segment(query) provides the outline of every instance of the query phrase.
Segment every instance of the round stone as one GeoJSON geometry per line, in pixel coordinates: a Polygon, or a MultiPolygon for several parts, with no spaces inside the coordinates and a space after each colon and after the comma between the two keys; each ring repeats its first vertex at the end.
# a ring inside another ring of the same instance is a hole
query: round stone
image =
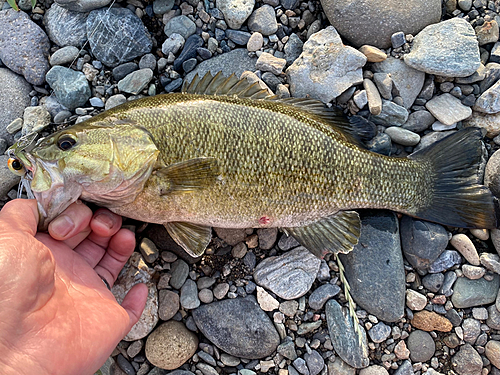
{"type": "Polygon", "coordinates": [[[198,344],[198,339],[195,334],[191,332],[180,322],[171,320],[161,325],[150,334],[146,342],[145,354],[147,359],[155,366],[163,369],[170,370],[175,369],[179,367],[195,354],[198,344]]]}
{"type": "Polygon", "coordinates": [[[486,344],[485,349],[485,353],[487,357],[494,366],[500,369],[500,341],[491,340],[486,344]]]}
{"type": "Polygon", "coordinates": [[[424,331],[420,330],[415,331],[411,332],[408,338],[408,348],[410,351],[410,357],[412,361],[417,362],[425,362],[431,359],[434,354],[435,350],[435,343],[433,339],[430,334],[424,331]]]}

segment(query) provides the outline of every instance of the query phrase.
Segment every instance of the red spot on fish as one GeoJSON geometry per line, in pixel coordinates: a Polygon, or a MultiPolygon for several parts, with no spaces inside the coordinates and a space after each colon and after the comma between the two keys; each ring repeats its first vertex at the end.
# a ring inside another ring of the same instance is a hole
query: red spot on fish
{"type": "Polygon", "coordinates": [[[270,223],[271,221],[270,217],[264,216],[259,219],[259,224],[264,225],[266,225],[270,223]]]}

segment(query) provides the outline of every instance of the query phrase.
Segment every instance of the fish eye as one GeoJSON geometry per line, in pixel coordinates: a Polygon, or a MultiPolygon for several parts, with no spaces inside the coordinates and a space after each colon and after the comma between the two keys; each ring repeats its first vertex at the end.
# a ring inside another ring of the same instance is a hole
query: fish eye
{"type": "Polygon", "coordinates": [[[8,159],[8,166],[9,170],[15,174],[20,176],[24,176],[26,172],[24,166],[20,160],[16,158],[12,157],[8,159]]]}
{"type": "Polygon", "coordinates": [[[76,143],[76,141],[72,136],[68,135],[63,135],[58,139],[57,144],[58,148],[62,150],[62,151],[66,151],[72,148],[76,143]]]}

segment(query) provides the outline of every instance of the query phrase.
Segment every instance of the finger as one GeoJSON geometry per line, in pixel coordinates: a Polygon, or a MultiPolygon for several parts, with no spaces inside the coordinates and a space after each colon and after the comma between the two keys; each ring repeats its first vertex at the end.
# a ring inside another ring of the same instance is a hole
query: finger
{"type": "Polygon", "coordinates": [[[92,212],[90,208],[85,205],[80,201],[77,201],[69,206],[49,224],[48,230],[50,235],[57,240],[64,241],[68,246],[73,247],[83,240],[90,232],[90,228],[89,224],[92,217],[92,212]]]}
{"type": "Polygon", "coordinates": [[[102,258],[95,268],[95,271],[100,275],[106,278],[111,287],[117,279],[119,273],[135,249],[135,234],[126,229],[120,229],[111,239],[107,250],[102,258]]]}
{"type": "Polygon", "coordinates": [[[145,306],[148,294],[148,289],[145,284],[141,283],[134,286],[127,294],[122,302],[121,306],[125,309],[129,316],[129,323],[128,327],[123,331],[125,336],[137,322],[141,316],[145,306]]]}
{"type": "Polygon", "coordinates": [[[0,220],[2,223],[0,226],[3,230],[9,228],[9,231],[13,229],[22,231],[34,236],[36,233],[38,224],[39,216],[36,199],[15,199],[5,204],[0,213],[0,220]]]}

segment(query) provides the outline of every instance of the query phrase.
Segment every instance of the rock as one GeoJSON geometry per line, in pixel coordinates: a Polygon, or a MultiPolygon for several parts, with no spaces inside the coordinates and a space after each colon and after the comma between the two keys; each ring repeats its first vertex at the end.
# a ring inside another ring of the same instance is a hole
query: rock
{"type": "Polygon", "coordinates": [[[73,109],[84,106],[91,95],[89,84],[84,74],[62,66],[53,66],[46,75],[45,78],[47,82],[53,90],[59,102],[66,107],[70,109],[73,109]]]}
{"type": "Polygon", "coordinates": [[[251,34],[249,33],[244,31],[227,29],[225,33],[229,40],[233,42],[238,45],[243,46],[247,45],[249,38],[250,40],[251,34]]]}
{"type": "Polygon", "coordinates": [[[376,116],[372,116],[371,119],[374,123],[386,126],[399,126],[403,124],[407,121],[408,117],[408,111],[403,107],[391,101],[386,100],[382,99],[382,110],[380,114],[376,116]]]}
{"type": "Polygon", "coordinates": [[[196,25],[190,18],[185,15],[179,15],[181,16],[174,17],[167,22],[164,29],[165,34],[169,37],[175,33],[181,35],[185,39],[187,39],[196,32],[196,25]]]}
{"type": "Polygon", "coordinates": [[[398,220],[394,213],[386,211],[368,211],[361,214],[362,226],[359,242],[349,254],[340,254],[340,258],[345,268],[346,277],[351,287],[351,295],[358,305],[381,320],[388,322],[398,321],[404,315],[405,296],[405,278],[398,226],[398,220]],[[380,248],[385,248],[384,254],[380,253],[380,248]]]}
{"type": "Polygon", "coordinates": [[[247,49],[249,52],[253,52],[257,51],[261,49],[263,45],[263,38],[262,34],[258,32],[254,32],[249,39],[247,43],[247,49]]]}
{"type": "Polygon", "coordinates": [[[413,112],[411,112],[406,123],[402,125],[402,128],[409,130],[413,132],[422,132],[428,129],[435,121],[434,116],[429,112],[425,110],[420,110],[413,112]]]}
{"type": "Polygon", "coordinates": [[[119,81],[117,86],[120,91],[136,95],[146,88],[149,83],[153,77],[153,71],[148,68],[135,71],[127,75],[126,77],[119,81]]]}
{"type": "Polygon", "coordinates": [[[500,81],[497,81],[494,85],[487,89],[476,101],[473,107],[474,110],[483,113],[490,114],[494,114],[500,112],[500,81]]]}
{"type": "Polygon", "coordinates": [[[388,371],[383,367],[378,365],[373,365],[362,369],[359,371],[359,375],[389,375],[388,371]]]}
{"type": "Polygon", "coordinates": [[[358,327],[361,331],[362,337],[361,343],[357,334],[354,329],[353,320],[346,309],[341,307],[336,301],[332,299],[326,303],[325,310],[329,333],[334,348],[336,352],[346,363],[355,368],[363,368],[369,366],[368,350],[365,331],[363,327],[358,327]]]}
{"type": "Polygon", "coordinates": [[[339,35],[333,27],[330,26],[312,35],[304,45],[302,53],[286,71],[292,96],[297,97],[304,97],[308,95],[325,103],[329,102],[353,85],[361,83],[363,80],[361,67],[366,63],[366,56],[351,47],[343,45],[339,35]]]}
{"type": "Polygon", "coordinates": [[[308,370],[309,370],[309,375],[316,375],[320,373],[323,369],[325,365],[325,363],[323,357],[315,350],[311,350],[310,354],[309,352],[303,355],[306,362],[308,370]]]}
{"type": "Polygon", "coordinates": [[[277,310],[279,307],[279,302],[262,288],[258,286],[257,287],[257,301],[262,310],[266,311],[270,311],[277,310]]]}
{"type": "MultiPolygon", "coordinates": [[[[356,373],[356,369],[352,367],[342,360],[342,358],[335,358],[335,362],[333,362],[329,361],[327,366],[328,372],[329,375],[355,375],[356,373]]],[[[298,375],[298,373],[293,373],[289,372],[289,375],[298,375]]]]}
{"type": "MultiPolygon", "coordinates": [[[[204,42],[202,38],[198,34],[194,34],[189,36],[186,41],[182,50],[178,58],[174,62],[174,70],[178,70],[183,67],[183,63],[190,59],[197,57],[197,49],[202,46],[204,42]]],[[[182,80],[179,82],[182,83],[182,80]]]]}
{"type": "Polygon", "coordinates": [[[311,253],[305,247],[299,247],[284,254],[278,257],[270,257],[263,260],[256,268],[254,272],[254,279],[257,284],[271,291],[280,297],[288,300],[298,298],[307,293],[315,279],[320,266],[320,260],[311,253]]]}
{"type": "Polygon", "coordinates": [[[139,248],[141,253],[145,260],[149,263],[153,263],[158,258],[159,254],[159,252],[156,246],[151,240],[147,238],[143,238],[141,241],[139,248]]]}
{"type": "MultiPolygon", "coordinates": [[[[227,53],[222,54],[208,60],[202,62],[192,71],[186,75],[185,80],[191,82],[196,73],[202,78],[209,70],[214,75],[220,71],[221,71],[224,76],[228,77],[233,73],[239,77],[243,72],[248,70],[253,71],[255,68],[256,57],[249,57],[246,49],[241,48],[233,50],[227,53]]],[[[217,234],[220,229],[219,228],[215,228],[217,234]]]]}
{"type": "Polygon", "coordinates": [[[393,83],[399,94],[403,99],[404,106],[407,110],[412,106],[415,100],[421,91],[425,80],[425,73],[410,67],[401,60],[393,57],[390,57],[383,61],[373,65],[374,72],[390,74],[393,83]]]}
{"type": "Polygon", "coordinates": [[[289,301],[284,301],[284,302],[280,304],[279,311],[283,313],[285,315],[289,317],[293,317],[297,311],[299,306],[297,301],[291,300],[289,301]]]}
{"type": "Polygon", "coordinates": [[[190,331],[180,322],[171,320],[162,324],[150,334],[146,342],[145,353],[146,357],[150,363],[157,367],[168,370],[172,370],[179,367],[195,354],[198,344],[198,339],[194,333],[190,331]]]}
{"type": "Polygon", "coordinates": [[[488,317],[486,321],[487,326],[493,329],[500,330],[500,312],[495,305],[492,305],[487,308],[488,317]]]}
{"type": "Polygon", "coordinates": [[[324,304],[331,298],[332,298],[340,292],[340,287],[336,285],[328,283],[321,286],[314,290],[309,297],[309,305],[312,309],[317,310],[322,309],[324,304]]]}
{"type": "Polygon", "coordinates": [[[296,34],[292,33],[284,47],[285,57],[287,64],[291,64],[301,55],[303,48],[304,43],[302,41],[296,34]]]}
{"type": "Polygon", "coordinates": [[[348,2],[331,0],[321,0],[322,6],[331,24],[352,44],[356,46],[367,44],[381,48],[391,47],[391,35],[401,30],[407,34],[415,35],[427,25],[439,22],[441,15],[441,2],[436,0],[426,1],[421,0],[412,2],[411,6],[402,4],[396,0],[375,1],[371,0],[357,0],[348,2]]]}
{"type": "Polygon", "coordinates": [[[224,351],[233,356],[251,359],[257,359],[265,357],[272,354],[276,349],[280,342],[279,336],[270,319],[260,308],[252,295],[244,298],[228,299],[201,306],[192,312],[194,320],[198,328],[208,340],[224,351]]]}
{"type": "Polygon", "coordinates": [[[411,289],[406,290],[406,304],[410,309],[415,311],[415,310],[419,311],[424,309],[427,303],[427,297],[411,289]]]}
{"type": "Polygon", "coordinates": [[[187,310],[195,309],[200,306],[200,301],[198,296],[198,292],[196,284],[193,280],[187,279],[183,285],[181,289],[180,298],[180,303],[183,308],[187,310]]]}
{"type": "MultiPolygon", "coordinates": [[[[369,107],[370,113],[373,115],[379,115],[382,110],[382,100],[379,91],[375,85],[372,81],[368,79],[363,79],[363,86],[365,90],[365,94],[369,107]]],[[[363,106],[358,106],[358,108],[363,108],[363,106]]]]}
{"type": "Polygon", "coordinates": [[[473,29],[470,23],[460,18],[454,18],[449,20],[434,24],[428,26],[417,35],[414,39],[412,48],[410,53],[404,56],[405,63],[414,68],[425,72],[429,74],[434,74],[447,77],[466,77],[471,75],[477,70],[480,65],[480,59],[478,43],[473,29]]]}
{"type": "Polygon", "coordinates": [[[392,141],[401,145],[406,146],[413,146],[417,145],[420,141],[420,136],[414,132],[395,126],[391,126],[393,127],[388,127],[384,132],[390,136],[392,141]]]}
{"type": "Polygon", "coordinates": [[[465,277],[469,278],[467,279],[475,280],[480,278],[483,277],[486,271],[484,268],[480,267],[473,266],[465,264],[462,267],[462,271],[465,277]]]}
{"type": "Polygon", "coordinates": [[[455,247],[469,263],[476,266],[480,265],[479,256],[475,247],[471,240],[464,234],[456,234],[451,238],[450,243],[454,247],[455,247]]]}
{"type": "Polygon", "coordinates": [[[475,280],[470,280],[463,277],[458,278],[454,285],[454,292],[451,301],[456,308],[465,308],[483,305],[492,303],[495,301],[500,284],[500,278],[498,275],[494,275],[492,281],[488,281],[483,278],[475,280]]]}
{"type": "MultiPolygon", "coordinates": [[[[22,117],[26,107],[30,105],[30,99],[29,94],[31,90],[31,86],[23,77],[16,74],[5,68],[0,68],[0,95],[0,137],[12,143],[13,138],[6,128],[9,124],[17,118],[22,117]]],[[[12,180],[15,176],[18,182],[19,178],[8,171],[8,180],[12,180]]],[[[6,167],[7,163],[1,164],[6,167]]],[[[5,186],[10,185],[9,181],[5,186]]],[[[6,194],[10,188],[4,193],[6,194]]]]}
{"type": "Polygon", "coordinates": [[[384,61],[387,57],[386,53],[376,47],[368,45],[362,45],[358,50],[366,56],[368,62],[379,62],[384,61]]]}
{"type": "Polygon", "coordinates": [[[177,259],[171,266],[171,272],[172,276],[170,280],[170,284],[173,288],[177,289],[181,289],[182,286],[185,282],[188,276],[189,271],[189,267],[187,263],[181,259],[177,259]]]}
{"type": "Polygon", "coordinates": [[[463,333],[463,337],[464,341],[468,342],[473,345],[480,334],[481,333],[480,322],[476,320],[471,318],[468,318],[463,321],[462,325],[463,333]]]}
{"type": "Polygon", "coordinates": [[[154,0],[153,3],[153,12],[158,15],[162,15],[168,12],[173,8],[175,4],[175,0],[154,0]]]}
{"type": "Polygon", "coordinates": [[[125,296],[132,287],[139,283],[145,283],[148,288],[148,295],[145,307],[139,320],[125,337],[124,341],[132,341],[140,339],[147,336],[151,332],[158,322],[158,294],[155,281],[152,278],[155,272],[154,270],[149,268],[139,253],[134,252],[120,273],[117,280],[112,289],[112,293],[120,304],[121,304],[125,296]]]}
{"type": "Polygon", "coordinates": [[[425,106],[434,117],[442,123],[446,125],[451,125],[459,121],[463,120],[467,118],[472,115],[472,110],[468,107],[463,105],[459,99],[448,93],[443,94],[435,97],[431,100],[426,103],[425,106]]]}
{"type": "Polygon", "coordinates": [[[434,312],[424,310],[415,313],[411,322],[414,327],[428,332],[436,330],[442,332],[449,332],[453,327],[450,321],[444,317],[434,312]]]}
{"type": "Polygon", "coordinates": [[[112,0],[57,0],[57,4],[66,9],[76,12],[89,12],[95,9],[98,9],[104,7],[109,4],[112,0]]]}
{"type": "Polygon", "coordinates": [[[125,96],[121,94],[117,94],[110,97],[108,99],[105,104],[105,109],[107,110],[113,108],[126,102],[126,98],[125,96]]]}
{"type": "Polygon", "coordinates": [[[30,18],[27,14],[21,11],[17,12],[12,9],[9,9],[0,11],[0,59],[4,65],[14,72],[23,75],[28,82],[37,85],[43,85],[45,75],[50,68],[48,60],[50,45],[49,39],[43,30],[35,23],[30,18]]]}
{"type": "Polygon", "coordinates": [[[490,43],[497,42],[499,38],[499,27],[498,23],[494,20],[485,22],[480,26],[477,26],[475,29],[479,45],[481,46],[490,43]]]}
{"type": "Polygon", "coordinates": [[[57,65],[64,65],[73,62],[78,57],[79,53],[79,49],[73,46],[67,46],[58,50],[53,54],[50,57],[50,63],[52,66],[57,65]]]}
{"type": "Polygon", "coordinates": [[[88,15],[88,13],[74,12],[60,6],[56,3],[53,3],[50,8],[46,11],[43,22],[45,26],[45,29],[50,40],[61,47],[70,46],[81,47],[87,40],[86,22],[88,15]]]}
{"type": "Polygon", "coordinates": [[[263,72],[270,72],[276,75],[280,75],[286,63],[285,59],[278,58],[268,53],[263,52],[258,59],[256,63],[256,69],[260,70],[263,72]]]}
{"type": "Polygon", "coordinates": [[[297,358],[297,354],[295,348],[295,343],[288,337],[287,336],[279,346],[278,345],[277,352],[280,354],[284,357],[289,359],[293,361],[297,358]]]}
{"type": "Polygon", "coordinates": [[[391,332],[391,327],[388,326],[382,322],[379,322],[368,331],[368,335],[369,335],[371,340],[375,343],[380,343],[384,341],[390,336],[391,332]]]}
{"type": "Polygon", "coordinates": [[[484,114],[473,110],[471,118],[465,119],[463,123],[465,127],[476,127],[483,128],[487,130],[486,136],[490,138],[494,138],[500,134],[500,113],[492,114],[484,114]]]}
{"type": "Polygon", "coordinates": [[[248,20],[248,27],[251,31],[260,33],[265,36],[273,34],[278,30],[278,25],[276,19],[274,8],[272,6],[265,4],[256,9],[250,16],[248,20]]]}
{"type": "Polygon", "coordinates": [[[90,12],[86,22],[87,26],[87,30],[93,30],[93,33],[89,33],[88,38],[91,49],[96,58],[105,65],[112,67],[130,61],[151,51],[152,47],[152,43],[149,33],[139,18],[130,10],[126,8],[113,8],[107,9],[100,9],[90,12]]]}
{"type": "Polygon", "coordinates": [[[408,338],[408,348],[410,351],[410,357],[412,361],[417,362],[426,362],[431,359],[435,352],[435,343],[433,339],[430,334],[421,330],[417,330],[412,332],[411,332],[408,338]]]}
{"type": "Polygon", "coordinates": [[[277,238],[278,230],[277,228],[263,228],[257,230],[257,234],[259,238],[259,248],[264,250],[268,250],[272,248],[275,243],[277,238]]]}
{"type": "Polygon", "coordinates": [[[480,375],[483,367],[483,363],[481,358],[477,351],[469,344],[464,344],[466,345],[461,346],[459,352],[452,357],[451,364],[456,372],[460,375],[480,375]]]}
{"type": "MultiPolygon", "coordinates": [[[[367,91],[365,90],[361,90],[360,92],[356,93],[353,97],[354,104],[360,109],[364,108],[368,103],[367,91]]],[[[380,113],[382,105],[381,104],[380,96],[378,97],[379,101],[379,102],[376,107],[370,109],[376,112],[380,113]]],[[[373,87],[375,87],[374,84],[373,87]]]]}
{"type": "Polygon", "coordinates": [[[224,14],[224,18],[230,28],[237,30],[239,29],[251,14],[254,8],[255,4],[255,0],[217,0],[216,4],[219,10],[224,14]]]}
{"type": "Polygon", "coordinates": [[[24,120],[22,133],[27,134],[33,132],[39,132],[51,123],[51,116],[47,109],[43,106],[38,106],[36,107],[27,107],[24,112],[23,119],[24,120]]]}
{"type": "Polygon", "coordinates": [[[181,35],[176,33],[172,33],[164,42],[162,45],[162,52],[163,54],[168,56],[169,53],[177,54],[180,49],[184,46],[185,40],[181,35]]]}
{"type": "Polygon", "coordinates": [[[443,285],[444,280],[445,276],[441,273],[437,273],[433,274],[428,274],[422,279],[422,283],[425,288],[434,293],[436,293],[440,290],[443,285]]]}
{"type": "Polygon", "coordinates": [[[485,346],[485,352],[486,356],[494,366],[500,369],[500,341],[490,340],[485,346]]]}
{"type": "Polygon", "coordinates": [[[431,264],[427,270],[431,273],[437,273],[442,272],[452,267],[457,264],[461,264],[461,258],[458,252],[451,250],[444,250],[441,254],[436,261],[431,264]]]}
{"type": "Polygon", "coordinates": [[[497,273],[495,274],[500,274],[500,258],[498,255],[489,253],[482,253],[480,257],[480,262],[484,267],[490,271],[497,273]]]}
{"type": "Polygon", "coordinates": [[[166,321],[172,319],[174,315],[178,312],[179,308],[179,295],[176,293],[169,290],[159,290],[159,306],[158,310],[159,318],[166,321]]]}

